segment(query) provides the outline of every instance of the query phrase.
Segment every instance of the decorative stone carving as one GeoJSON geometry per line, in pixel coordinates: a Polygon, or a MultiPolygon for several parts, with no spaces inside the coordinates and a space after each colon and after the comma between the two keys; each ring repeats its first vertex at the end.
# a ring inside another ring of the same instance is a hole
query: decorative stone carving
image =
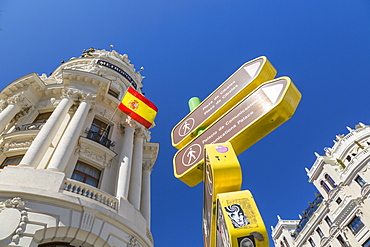
{"type": "Polygon", "coordinates": [[[5,143],[3,147],[2,146],[2,151],[5,152],[20,149],[25,149],[29,148],[32,143],[32,142],[34,138],[30,139],[32,140],[23,141],[13,142],[9,142],[5,143]]]}
{"type": "Polygon", "coordinates": [[[132,236],[129,236],[129,244],[128,242],[127,247],[139,247],[141,246],[138,241],[136,237],[132,236]]]}
{"type": "Polygon", "coordinates": [[[143,171],[146,170],[152,171],[152,169],[154,165],[154,163],[150,161],[143,161],[142,165],[142,169],[143,171]]]}
{"type": "Polygon", "coordinates": [[[0,241],[7,238],[14,234],[12,237],[12,242],[17,245],[19,241],[20,235],[24,232],[26,225],[28,221],[28,215],[25,209],[25,202],[19,197],[14,197],[16,198],[6,200],[6,201],[0,203],[0,222],[5,222],[7,227],[0,227],[0,241]]]}

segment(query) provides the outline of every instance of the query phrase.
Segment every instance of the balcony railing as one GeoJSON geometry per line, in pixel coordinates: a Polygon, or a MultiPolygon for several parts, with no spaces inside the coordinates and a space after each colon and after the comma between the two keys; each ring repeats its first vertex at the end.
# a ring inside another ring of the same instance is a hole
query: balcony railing
{"type": "Polygon", "coordinates": [[[86,138],[94,141],[103,145],[108,148],[109,148],[114,146],[114,142],[113,142],[110,140],[105,136],[91,130],[88,130],[86,138]]]}
{"type": "Polygon", "coordinates": [[[14,132],[18,131],[33,130],[40,130],[43,126],[46,123],[42,122],[41,123],[36,122],[36,123],[25,124],[19,127],[20,126],[15,127],[14,132]]]}
{"type": "Polygon", "coordinates": [[[295,230],[292,234],[292,235],[295,239],[298,235],[303,229],[311,217],[321,204],[323,200],[323,196],[320,194],[318,194],[314,201],[312,203],[308,203],[311,205],[303,212],[303,216],[302,218],[299,222],[295,230]]]}
{"type": "Polygon", "coordinates": [[[94,187],[84,183],[75,180],[69,179],[65,179],[64,182],[64,190],[69,192],[89,198],[99,202],[115,210],[118,210],[118,200],[114,197],[94,187]]]}

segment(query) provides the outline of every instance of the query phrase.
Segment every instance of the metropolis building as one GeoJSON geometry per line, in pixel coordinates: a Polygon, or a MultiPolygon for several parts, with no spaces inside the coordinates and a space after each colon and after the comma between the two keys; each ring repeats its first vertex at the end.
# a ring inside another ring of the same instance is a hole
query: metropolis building
{"type": "Polygon", "coordinates": [[[131,86],[141,93],[143,78],[130,62],[127,55],[121,55],[114,51],[98,50],[91,48],[77,58],[73,58],[57,67],[50,76],[31,73],[12,82],[0,92],[0,246],[59,247],[63,246],[128,247],[150,247],[154,245],[150,229],[150,175],[159,151],[159,144],[150,142],[150,132],[117,108],[125,91],[131,86]]]}
{"type": "Polygon", "coordinates": [[[370,191],[370,126],[360,123],[353,129],[346,127],[350,132],[346,135],[337,135],[332,148],[325,148],[325,155],[321,156],[316,154],[317,158],[310,170],[306,169],[309,180],[316,187],[319,192],[314,200],[310,202],[308,208],[299,216],[300,220],[282,220],[278,215],[278,223],[272,230],[272,237],[276,247],[312,247],[316,246],[329,247],[366,247],[370,246],[370,201],[369,197],[370,191]]]}

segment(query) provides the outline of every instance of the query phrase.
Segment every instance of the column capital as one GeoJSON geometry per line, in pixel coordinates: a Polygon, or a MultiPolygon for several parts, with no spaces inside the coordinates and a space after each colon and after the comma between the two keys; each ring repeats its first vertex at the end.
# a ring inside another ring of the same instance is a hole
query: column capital
{"type": "Polygon", "coordinates": [[[149,132],[143,127],[138,127],[137,129],[136,127],[135,134],[135,138],[141,138],[147,140],[149,135],[149,132]]]}
{"type": "Polygon", "coordinates": [[[8,104],[17,105],[21,107],[21,108],[25,107],[30,106],[32,105],[30,101],[25,97],[24,92],[23,92],[16,94],[13,96],[9,98],[8,98],[7,102],[8,104]]]}
{"type": "Polygon", "coordinates": [[[133,128],[134,129],[138,128],[138,125],[136,121],[131,118],[132,117],[126,116],[128,117],[124,119],[121,123],[122,126],[126,128],[127,127],[133,128]]]}
{"type": "Polygon", "coordinates": [[[154,162],[148,161],[143,161],[142,166],[142,170],[144,171],[148,171],[150,172],[154,169],[152,169],[154,165],[154,162]]]}

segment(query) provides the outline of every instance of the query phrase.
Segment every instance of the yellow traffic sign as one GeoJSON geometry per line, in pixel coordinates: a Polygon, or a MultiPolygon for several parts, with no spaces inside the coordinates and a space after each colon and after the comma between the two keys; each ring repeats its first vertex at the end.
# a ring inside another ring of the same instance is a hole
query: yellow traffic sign
{"type": "Polygon", "coordinates": [[[269,243],[267,231],[260,213],[252,195],[247,189],[243,191],[240,191],[218,194],[217,199],[217,218],[216,243],[213,247],[268,247],[269,243]]]}
{"type": "Polygon", "coordinates": [[[221,143],[229,141],[232,145],[237,156],[286,121],[292,116],[301,98],[301,94],[292,82],[289,77],[282,77],[271,81],[264,83],[218,119],[193,140],[176,153],[173,160],[174,170],[174,176],[190,186],[195,186],[203,180],[203,171],[201,166],[204,162],[204,145],[209,144],[221,143]]]}
{"type": "Polygon", "coordinates": [[[204,181],[203,222],[204,246],[206,247],[215,246],[216,236],[216,203],[217,195],[220,193],[235,191],[241,190],[242,177],[240,165],[232,146],[230,143],[223,143],[221,144],[211,144],[205,146],[205,158],[204,181]]]}
{"type": "Polygon", "coordinates": [[[172,144],[175,148],[179,149],[183,147],[193,139],[197,135],[197,131],[207,127],[223,114],[236,104],[243,98],[257,88],[262,83],[272,79],[276,76],[276,70],[267,59],[266,57],[262,56],[244,64],[192,111],[174,127],[171,133],[172,144]]]}

